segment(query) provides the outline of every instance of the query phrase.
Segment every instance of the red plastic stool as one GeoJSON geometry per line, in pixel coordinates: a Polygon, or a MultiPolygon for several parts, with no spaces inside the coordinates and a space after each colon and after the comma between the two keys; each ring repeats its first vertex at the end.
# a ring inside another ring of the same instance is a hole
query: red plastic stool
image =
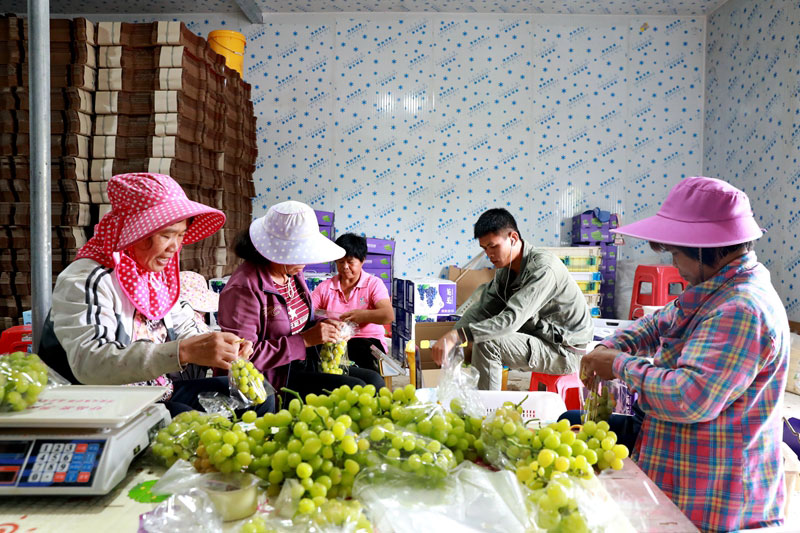
{"type": "Polygon", "coordinates": [[[541,373],[532,373],[529,391],[535,391],[539,390],[539,384],[545,385],[546,390],[550,392],[555,392],[561,396],[566,405],[567,409],[573,410],[580,409],[580,391],[583,385],[577,373],[565,375],[553,375],[541,373]]]}
{"type": "Polygon", "coordinates": [[[33,340],[32,335],[32,325],[18,325],[4,330],[0,336],[0,354],[5,354],[18,351],[27,352],[33,340]]]}
{"type": "Polygon", "coordinates": [[[687,287],[688,282],[681,277],[677,268],[670,265],[638,265],[636,269],[629,313],[629,319],[634,320],[644,315],[643,306],[663,306],[675,299],[687,287]]]}

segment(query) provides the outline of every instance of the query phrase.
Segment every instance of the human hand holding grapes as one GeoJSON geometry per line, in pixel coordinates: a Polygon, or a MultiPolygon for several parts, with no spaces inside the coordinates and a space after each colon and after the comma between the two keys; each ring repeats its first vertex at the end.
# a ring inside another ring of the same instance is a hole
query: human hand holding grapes
{"type": "Polygon", "coordinates": [[[580,368],[580,375],[583,382],[590,388],[595,379],[607,380],[611,380],[615,378],[613,371],[613,363],[620,350],[609,348],[602,346],[598,346],[588,354],[581,359],[580,368]]]}
{"type": "Polygon", "coordinates": [[[340,322],[327,319],[317,323],[316,325],[300,333],[304,341],[306,347],[315,346],[328,342],[339,342],[340,338],[340,322]]]}

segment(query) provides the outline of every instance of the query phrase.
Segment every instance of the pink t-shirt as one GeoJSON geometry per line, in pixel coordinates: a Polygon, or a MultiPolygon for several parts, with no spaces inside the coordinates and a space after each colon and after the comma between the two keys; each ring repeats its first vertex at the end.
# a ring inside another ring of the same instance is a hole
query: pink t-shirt
{"type": "MultiPolygon", "coordinates": [[[[389,299],[388,290],[382,281],[377,277],[362,270],[360,278],[356,285],[352,290],[347,301],[341,289],[339,275],[324,281],[315,288],[312,294],[312,304],[315,309],[323,309],[334,314],[341,314],[347,311],[358,309],[375,310],[377,302],[389,299]]],[[[369,323],[362,325],[354,337],[367,338],[375,338],[380,340],[385,351],[387,347],[385,339],[385,330],[383,325],[369,323]]]]}

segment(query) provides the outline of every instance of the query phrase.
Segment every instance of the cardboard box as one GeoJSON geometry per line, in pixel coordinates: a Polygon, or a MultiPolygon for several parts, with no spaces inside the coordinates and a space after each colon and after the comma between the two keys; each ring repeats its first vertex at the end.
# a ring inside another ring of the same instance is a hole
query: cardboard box
{"type": "Polygon", "coordinates": [[[309,264],[304,267],[304,272],[325,273],[329,273],[334,272],[335,269],[333,268],[332,263],[323,263],[319,264],[309,264]]]}
{"type": "MultiPolygon", "coordinates": [[[[496,269],[490,268],[479,269],[468,270],[466,274],[457,281],[456,296],[456,302],[457,306],[461,306],[478,288],[492,280],[496,269]]],[[[465,270],[454,266],[448,266],[447,279],[455,281],[465,270]]]]}
{"type": "Polygon", "coordinates": [[[372,254],[368,253],[363,263],[362,268],[367,270],[374,269],[391,269],[392,263],[392,256],[388,255],[372,254]]]}
{"type": "Polygon", "coordinates": [[[392,278],[392,289],[390,292],[392,296],[392,307],[401,309],[404,308],[405,302],[405,280],[398,278],[392,278]]]}
{"type": "Polygon", "coordinates": [[[318,224],[320,227],[325,226],[331,227],[334,223],[334,213],[325,211],[315,210],[315,214],[317,219],[318,224]]]}
{"type": "Polygon", "coordinates": [[[335,236],[335,234],[334,229],[332,225],[320,225],[319,227],[320,233],[324,235],[326,237],[331,240],[334,240],[335,236]]]}
{"type": "Polygon", "coordinates": [[[391,272],[391,268],[363,268],[363,270],[377,277],[386,283],[390,283],[392,279],[391,272]]]}
{"type": "MultiPolygon", "coordinates": [[[[435,341],[453,329],[456,322],[420,322],[415,324],[414,331],[415,342],[419,347],[419,341],[424,340],[435,341]]],[[[435,370],[440,369],[433,360],[431,354],[431,348],[424,349],[420,348],[420,366],[423,371],[428,370],[435,370]]],[[[468,344],[464,351],[465,361],[471,361],[471,344],[468,344]]],[[[426,387],[430,385],[426,381],[426,387]]]]}
{"type": "Polygon", "coordinates": [[[403,309],[395,309],[395,321],[399,333],[406,338],[411,338],[414,334],[416,324],[421,323],[451,322],[453,323],[459,320],[457,316],[450,314],[428,315],[414,315],[403,309]]]}
{"type": "Polygon", "coordinates": [[[602,222],[594,216],[594,210],[588,210],[572,217],[572,243],[603,243],[612,242],[614,238],[610,230],[619,227],[618,214],[611,214],[608,221],[602,222]]]}
{"type": "Polygon", "coordinates": [[[395,242],[391,240],[366,237],[368,254],[388,255],[393,256],[395,247],[395,242]]]}
{"type": "Polygon", "coordinates": [[[405,302],[403,308],[415,315],[452,314],[456,312],[456,284],[448,279],[432,278],[414,278],[405,280],[405,302]]]}

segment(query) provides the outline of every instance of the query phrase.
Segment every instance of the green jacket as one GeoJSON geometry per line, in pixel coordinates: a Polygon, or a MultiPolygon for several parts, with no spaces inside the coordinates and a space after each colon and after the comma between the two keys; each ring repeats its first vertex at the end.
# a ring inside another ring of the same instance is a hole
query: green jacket
{"type": "Polygon", "coordinates": [[[510,269],[506,267],[497,270],[493,280],[477,289],[481,294],[479,300],[470,307],[454,327],[462,328],[468,339],[479,342],[518,332],[538,337],[555,345],[582,347],[593,339],[593,325],[590,310],[580,289],[561,260],[550,252],[535,248],[524,242],[519,276],[509,282],[510,269]]]}

